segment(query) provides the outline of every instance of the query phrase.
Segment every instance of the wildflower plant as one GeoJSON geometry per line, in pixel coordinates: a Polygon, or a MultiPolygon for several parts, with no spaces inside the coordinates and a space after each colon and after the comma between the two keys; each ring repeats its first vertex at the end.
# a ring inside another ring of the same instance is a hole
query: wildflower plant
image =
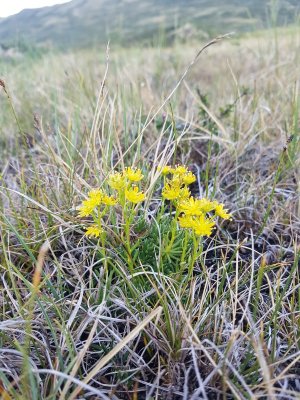
{"type": "MultiPolygon", "coordinates": [[[[131,249],[130,229],[135,217],[135,206],[140,203],[145,199],[145,194],[139,189],[140,181],[144,178],[140,169],[128,167],[121,172],[114,172],[109,175],[107,182],[108,187],[106,191],[102,189],[98,189],[90,191],[86,200],[84,200],[79,208],[79,217],[92,217],[92,223],[86,229],[85,236],[99,238],[100,237],[103,251],[107,245],[106,238],[107,233],[103,227],[106,221],[109,217],[108,213],[113,208],[117,214],[117,206],[122,210],[122,220],[120,232],[117,228],[117,233],[126,250],[127,254],[128,267],[133,273],[133,267],[131,249]]],[[[103,253],[105,258],[105,250],[103,253]]]]}
{"type": "Polygon", "coordinates": [[[143,205],[146,195],[143,189],[143,182],[144,176],[140,168],[127,167],[122,171],[111,172],[106,182],[107,189],[96,189],[89,192],[87,199],[83,201],[79,209],[79,216],[83,218],[89,217],[91,220],[86,228],[85,236],[98,238],[102,246],[102,253],[105,259],[105,247],[112,243],[112,239],[108,233],[107,222],[114,221],[113,230],[122,246],[115,246],[115,248],[125,261],[131,274],[135,272],[140,265],[149,265],[153,268],[169,275],[174,274],[181,277],[184,271],[188,269],[188,276],[191,277],[196,260],[201,256],[203,238],[211,236],[216,226],[217,218],[230,220],[231,216],[221,203],[205,198],[196,198],[192,196],[189,188],[196,180],[196,176],[183,165],[158,167],[162,180],[160,202],[160,208],[157,213],[155,222],[149,223],[144,217],[147,213],[143,205]]]}
{"type": "Polygon", "coordinates": [[[161,168],[161,171],[164,177],[164,185],[162,191],[163,203],[167,200],[175,211],[171,230],[171,238],[169,242],[166,246],[166,251],[172,251],[178,229],[185,230],[185,234],[179,268],[185,268],[187,263],[189,273],[188,274],[189,278],[192,274],[193,268],[197,258],[201,256],[202,248],[203,238],[210,236],[215,228],[217,218],[230,219],[231,216],[221,203],[204,198],[198,199],[194,198],[190,193],[189,186],[196,181],[196,176],[184,166],[178,166],[174,168],[168,167],[161,168]],[[188,263],[185,262],[186,258],[190,252],[190,259],[188,263]],[[193,246],[189,245],[192,240],[193,246]]]}
{"type": "Polygon", "coordinates": [[[96,189],[98,190],[93,190],[88,193],[88,198],[82,202],[82,204],[79,208],[79,217],[85,217],[92,216],[94,223],[88,227],[86,231],[86,235],[92,237],[100,237],[104,232],[102,226],[102,222],[103,218],[107,213],[109,208],[117,204],[117,199],[114,197],[109,195],[101,189],[96,189]]]}

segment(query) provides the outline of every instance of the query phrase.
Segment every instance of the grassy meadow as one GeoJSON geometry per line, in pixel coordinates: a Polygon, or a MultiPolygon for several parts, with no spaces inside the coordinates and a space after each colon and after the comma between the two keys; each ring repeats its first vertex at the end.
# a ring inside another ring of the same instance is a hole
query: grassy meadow
{"type": "Polygon", "coordinates": [[[0,388],[2,399],[64,400],[83,399],[283,399],[300,399],[300,357],[299,182],[300,28],[281,28],[215,40],[196,57],[205,42],[175,43],[171,46],[115,48],[66,52],[48,52],[0,62],[0,388]],[[175,203],[163,197],[168,178],[162,175],[162,167],[185,165],[197,178],[189,186],[192,195],[221,203],[231,214],[231,219],[218,218],[210,235],[197,235],[177,224],[179,213],[175,203]],[[144,176],[138,185],[144,196],[138,203],[127,203],[118,190],[112,191],[108,176],[127,167],[139,168],[144,176]],[[79,208],[91,190],[100,188],[119,198],[119,203],[91,216],[80,216],[79,208]],[[98,237],[89,237],[84,234],[93,219],[102,232],[98,237]]]}

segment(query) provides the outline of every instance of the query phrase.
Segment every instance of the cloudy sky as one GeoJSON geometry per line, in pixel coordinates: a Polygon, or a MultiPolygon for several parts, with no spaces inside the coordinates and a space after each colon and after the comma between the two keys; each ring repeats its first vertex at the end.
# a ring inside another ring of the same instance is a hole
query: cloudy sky
{"type": "Polygon", "coordinates": [[[17,13],[23,9],[26,8],[35,8],[47,6],[51,5],[65,3],[69,1],[65,0],[0,0],[0,17],[4,17],[17,13]]]}

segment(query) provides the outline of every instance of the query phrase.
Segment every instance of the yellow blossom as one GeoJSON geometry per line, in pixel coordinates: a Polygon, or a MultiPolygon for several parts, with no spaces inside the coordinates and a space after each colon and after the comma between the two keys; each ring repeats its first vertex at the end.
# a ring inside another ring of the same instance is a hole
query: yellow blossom
{"type": "Polygon", "coordinates": [[[178,221],[181,228],[193,228],[194,224],[194,221],[192,216],[183,215],[183,216],[178,218],[178,221]]]}
{"type": "Polygon", "coordinates": [[[196,177],[193,173],[189,171],[190,172],[188,172],[182,176],[182,180],[185,185],[189,185],[195,182],[196,181],[196,177]]]}
{"type": "Polygon", "coordinates": [[[139,190],[137,186],[135,186],[133,187],[125,190],[125,197],[128,201],[136,204],[137,203],[142,202],[145,198],[145,194],[142,192],[137,191],[139,190]]]}
{"type": "Polygon", "coordinates": [[[181,228],[193,229],[194,233],[199,236],[210,236],[215,225],[214,221],[211,221],[213,220],[206,218],[203,214],[198,216],[184,215],[183,216],[178,218],[178,221],[181,228]]]}
{"type": "Polygon", "coordinates": [[[199,216],[203,214],[203,211],[201,207],[201,200],[197,199],[194,199],[194,197],[189,197],[191,198],[183,199],[183,200],[179,202],[178,207],[179,211],[185,213],[186,215],[199,216]]]}
{"type": "Polygon", "coordinates": [[[90,194],[92,193],[89,194],[90,197],[86,200],[83,201],[81,206],[79,208],[79,216],[82,217],[86,217],[92,214],[92,213],[96,207],[101,205],[102,197],[97,194],[97,195],[94,193],[90,194]]]}
{"type": "Polygon", "coordinates": [[[174,187],[175,186],[181,187],[183,183],[181,177],[178,175],[174,175],[171,180],[168,180],[168,182],[170,185],[174,187]]]}
{"type": "Polygon", "coordinates": [[[109,206],[113,206],[117,204],[117,199],[111,196],[105,195],[104,195],[102,199],[102,203],[105,205],[109,206]]]}
{"type": "Polygon", "coordinates": [[[210,236],[215,225],[214,221],[211,220],[206,218],[205,217],[204,215],[200,215],[200,216],[194,219],[193,224],[193,229],[195,234],[199,236],[210,236]]]}
{"type": "Polygon", "coordinates": [[[215,206],[215,210],[214,210],[216,215],[226,220],[231,218],[231,214],[228,213],[228,210],[224,209],[224,205],[220,203],[219,203],[215,206]]]}
{"type": "Polygon", "coordinates": [[[137,182],[143,179],[143,177],[142,173],[140,169],[132,168],[133,167],[128,167],[123,171],[123,175],[130,181],[133,182],[137,182]]]}
{"type": "Polygon", "coordinates": [[[201,198],[203,199],[199,199],[199,206],[201,209],[203,213],[207,213],[212,211],[214,210],[216,206],[216,202],[214,201],[210,201],[210,200],[206,198],[201,198]]]}
{"type": "Polygon", "coordinates": [[[117,172],[110,174],[108,181],[109,186],[110,186],[114,189],[119,191],[125,188],[127,183],[126,180],[126,178],[121,173],[117,172]]]}
{"type": "Polygon", "coordinates": [[[104,194],[104,192],[100,189],[95,189],[91,190],[88,194],[89,198],[94,199],[96,202],[96,199],[99,203],[100,205],[103,196],[104,194]]]}
{"type": "Polygon", "coordinates": [[[179,197],[180,201],[181,201],[188,198],[190,195],[191,194],[189,189],[186,187],[184,187],[180,189],[179,197]]]}
{"type": "Polygon", "coordinates": [[[88,227],[85,233],[86,236],[89,237],[99,237],[103,232],[103,230],[99,228],[99,227],[95,225],[90,225],[92,226],[88,227]]]}
{"type": "Polygon", "coordinates": [[[82,217],[86,217],[92,214],[93,211],[95,207],[92,203],[91,205],[90,199],[88,200],[84,200],[78,210],[79,210],[79,216],[82,217]]]}
{"type": "Polygon", "coordinates": [[[183,175],[187,173],[188,171],[186,167],[180,165],[178,166],[174,169],[174,174],[181,175],[183,175]]]}
{"type": "Polygon", "coordinates": [[[166,175],[173,172],[173,171],[172,167],[168,166],[162,166],[164,167],[158,166],[158,171],[159,171],[163,174],[161,175],[166,175]]]}
{"type": "Polygon", "coordinates": [[[169,183],[167,183],[163,189],[162,192],[162,196],[168,200],[175,200],[179,198],[181,193],[181,191],[180,186],[176,185],[173,185],[169,183]]]}

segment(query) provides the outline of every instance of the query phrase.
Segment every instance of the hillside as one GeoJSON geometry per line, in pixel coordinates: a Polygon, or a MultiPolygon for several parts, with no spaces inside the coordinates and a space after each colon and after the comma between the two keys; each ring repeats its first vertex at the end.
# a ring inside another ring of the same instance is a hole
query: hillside
{"type": "Polygon", "coordinates": [[[37,9],[24,10],[16,15],[0,20],[0,44],[14,44],[22,40],[32,43],[41,44],[48,44],[60,47],[78,47],[89,46],[96,43],[104,43],[108,40],[125,44],[132,41],[151,38],[155,34],[164,30],[169,38],[173,36],[177,29],[186,24],[190,24],[200,30],[210,34],[217,34],[233,30],[240,32],[263,28],[275,21],[281,26],[295,21],[300,6],[298,0],[263,1],[259,0],[229,0],[225,2],[220,0],[82,0],[74,0],[69,3],[37,9]]]}

